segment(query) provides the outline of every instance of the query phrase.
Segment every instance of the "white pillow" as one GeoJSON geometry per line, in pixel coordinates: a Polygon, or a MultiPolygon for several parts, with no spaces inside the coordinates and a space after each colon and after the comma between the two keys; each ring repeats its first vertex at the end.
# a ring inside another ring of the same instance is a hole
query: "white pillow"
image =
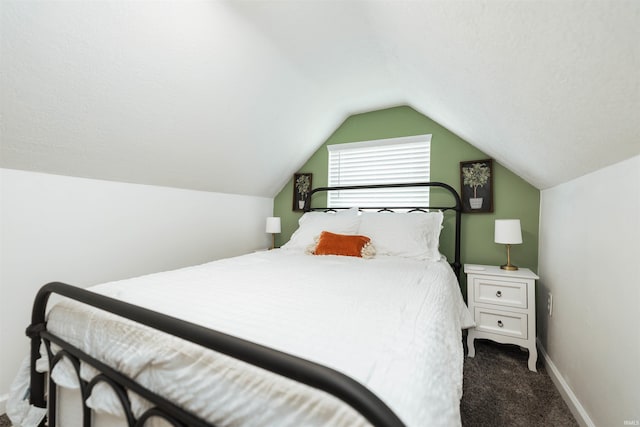
{"type": "Polygon", "coordinates": [[[439,260],[443,257],[439,252],[439,236],[442,228],[443,214],[440,210],[436,212],[390,213],[389,212],[363,213],[360,218],[360,225],[357,233],[371,238],[371,242],[375,247],[378,255],[388,255],[427,260],[439,260]]]}
{"type": "Polygon", "coordinates": [[[357,233],[359,222],[358,208],[352,208],[347,210],[342,210],[335,212],[306,212],[299,220],[299,227],[292,235],[290,240],[281,247],[285,249],[292,249],[305,251],[309,245],[314,244],[314,239],[321,234],[322,231],[328,231],[332,233],[340,234],[353,235],[357,233]]]}

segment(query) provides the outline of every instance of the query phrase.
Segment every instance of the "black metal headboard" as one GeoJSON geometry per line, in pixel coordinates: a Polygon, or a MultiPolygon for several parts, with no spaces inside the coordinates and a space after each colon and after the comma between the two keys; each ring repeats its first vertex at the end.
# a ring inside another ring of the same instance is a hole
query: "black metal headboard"
{"type": "Polygon", "coordinates": [[[462,203],[459,195],[455,189],[447,184],[439,182],[424,182],[422,183],[384,184],[349,186],[327,187],[321,187],[313,189],[307,196],[305,202],[305,212],[321,210],[330,210],[347,209],[345,208],[313,207],[313,196],[318,193],[332,191],[358,190],[367,189],[390,188],[423,187],[437,187],[442,188],[449,192],[453,198],[454,203],[451,205],[435,206],[414,206],[408,207],[404,206],[400,207],[396,206],[366,207],[362,209],[381,210],[406,209],[413,210],[432,210],[451,211],[455,211],[455,238],[454,261],[450,263],[458,279],[460,278],[461,261],[460,260],[461,224],[462,203]]]}

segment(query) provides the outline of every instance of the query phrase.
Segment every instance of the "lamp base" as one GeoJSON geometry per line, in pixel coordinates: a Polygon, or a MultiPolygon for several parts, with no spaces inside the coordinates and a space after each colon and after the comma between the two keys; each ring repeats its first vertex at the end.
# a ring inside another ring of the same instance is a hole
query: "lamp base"
{"type": "Polygon", "coordinates": [[[514,265],[508,264],[504,264],[506,265],[501,265],[500,268],[504,270],[510,271],[514,271],[518,270],[518,267],[514,265]]]}

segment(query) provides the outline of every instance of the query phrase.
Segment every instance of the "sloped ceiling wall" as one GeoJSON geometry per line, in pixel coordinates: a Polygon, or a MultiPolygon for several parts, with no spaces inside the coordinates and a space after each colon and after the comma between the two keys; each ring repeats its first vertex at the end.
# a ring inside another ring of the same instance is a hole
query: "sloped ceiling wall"
{"type": "Polygon", "coordinates": [[[640,1],[575,1],[568,2],[444,1],[259,1],[77,2],[2,1],[1,8],[1,166],[75,176],[272,197],[339,124],[351,114],[406,103],[452,130],[539,188],[547,188],[640,153],[640,1]]]}

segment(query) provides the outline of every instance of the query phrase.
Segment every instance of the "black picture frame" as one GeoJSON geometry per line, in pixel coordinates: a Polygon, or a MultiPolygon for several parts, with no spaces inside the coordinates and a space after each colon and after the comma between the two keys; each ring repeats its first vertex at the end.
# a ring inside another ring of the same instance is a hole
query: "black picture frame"
{"type": "Polygon", "coordinates": [[[307,197],[309,193],[312,189],[312,173],[295,173],[293,181],[293,211],[304,211],[307,197]]]}
{"type": "Polygon", "coordinates": [[[493,164],[492,159],[485,159],[481,160],[476,160],[460,162],[460,171],[461,195],[463,212],[468,213],[492,213],[494,209],[493,190],[493,164]]]}

